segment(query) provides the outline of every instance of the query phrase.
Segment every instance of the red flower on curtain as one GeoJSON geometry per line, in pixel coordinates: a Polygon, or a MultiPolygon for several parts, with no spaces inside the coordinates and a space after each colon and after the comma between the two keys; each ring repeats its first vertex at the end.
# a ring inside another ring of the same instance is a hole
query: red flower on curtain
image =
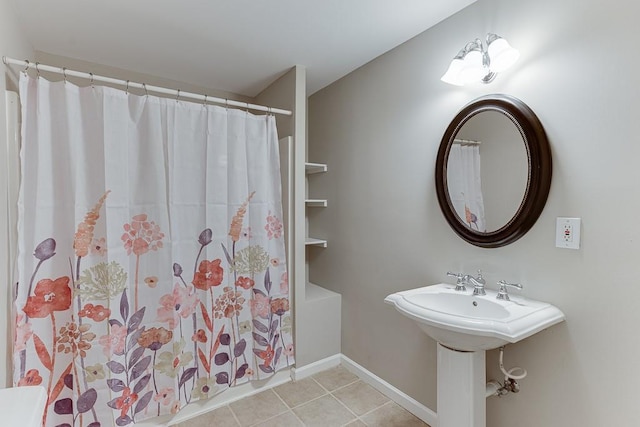
{"type": "Polygon", "coordinates": [[[121,410],[121,417],[125,417],[130,409],[133,405],[138,399],[138,395],[136,393],[132,393],[129,387],[124,388],[122,396],[115,400],[115,408],[121,410]]]}
{"type": "Polygon", "coordinates": [[[64,311],[70,308],[72,296],[71,289],[69,285],[70,277],[64,276],[54,280],[46,279],[40,280],[36,285],[33,296],[29,296],[23,310],[30,318],[43,318],[47,317],[56,311],[64,311]]]}
{"type": "Polygon", "coordinates": [[[39,373],[38,369],[30,369],[25,375],[22,379],[20,379],[17,385],[20,386],[33,386],[40,385],[43,380],[39,373]]]}
{"type": "Polygon", "coordinates": [[[275,353],[271,345],[268,345],[266,349],[264,351],[260,351],[258,355],[258,357],[259,357],[264,360],[264,364],[267,368],[268,367],[270,366],[275,355],[275,353]]]}
{"type": "Polygon", "coordinates": [[[150,250],[155,251],[163,247],[163,243],[164,233],[162,233],[159,226],[153,221],[147,221],[147,214],[139,214],[132,217],[132,223],[124,224],[123,228],[125,232],[121,237],[128,255],[132,253],[138,256],[145,254],[150,250]]]}
{"type": "Polygon", "coordinates": [[[193,282],[192,282],[195,287],[202,290],[208,290],[213,286],[217,286],[221,284],[224,276],[223,268],[220,265],[222,260],[216,259],[212,261],[204,260],[200,262],[198,270],[195,274],[193,282]]]}
{"type": "Polygon", "coordinates": [[[78,315],[81,317],[87,317],[97,322],[100,322],[110,317],[111,310],[99,304],[94,306],[93,304],[87,303],[82,310],[79,311],[78,315]]]}

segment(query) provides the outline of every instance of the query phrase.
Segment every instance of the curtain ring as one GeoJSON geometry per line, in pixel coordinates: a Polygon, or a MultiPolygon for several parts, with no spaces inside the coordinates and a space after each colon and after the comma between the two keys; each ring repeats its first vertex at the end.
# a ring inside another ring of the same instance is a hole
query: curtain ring
{"type": "Polygon", "coordinates": [[[228,110],[229,109],[229,105],[228,98],[225,98],[225,108],[228,110]]]}
{"type": "Polygon", "coordinates": [[[30,65],[30,61],[28,60],[24,60],[25,64],[25,67],[23,71],[22,71],[26,76],[28,69],[29,71],[30,65]]]}
{"type": "Polygon", "coordinates": [[[39,62],[36,62],[35,69],[36,67],[37,74],[37,78],[41,78],[40,77],[39,62]]]}
{"type": "Polygon", "coordinates": [[[146,96],[148,97],[148,91],[146,85],[146,83],[142,83],[143,89],[144,87],[145,95],[146,96]]]}
{"type": "Polygon", "coordinates": [[[181,89],[177,89],[177,92],[175,100],[177,102],[179,102],[180,90],[181,89]]]}
{"type": "Polygon", "coordinates": [[[93,89],[94,87],[94,76],[92,72],[89,73],[90,77],[90,84],[93,89]]]}
{"type": "Polygon", "coordinates": [[[129,85],[130,81],[128,79],[126,82],[126,87],[125,91],[128,96],[129,93],[129,85]]]}
{"type": "Polygon", "coordinates": [[[62,68],[63,72],[63,74],[65,85],[67,82],[66,67],[64,67],[62,68]]]}

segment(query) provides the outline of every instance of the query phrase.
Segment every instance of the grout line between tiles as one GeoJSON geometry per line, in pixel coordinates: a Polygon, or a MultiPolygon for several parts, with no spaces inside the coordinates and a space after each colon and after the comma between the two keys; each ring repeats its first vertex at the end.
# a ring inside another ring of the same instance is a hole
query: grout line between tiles
{"type": "Polygon", "coordinates": [[[242,427],[242,425],[237,417],[235,413],[229,404],[226,405],[232,414],[232,415],[238,426],[238,427],[242,427]]]}
{"type": "Polygon", "coordinates": [[[297,415],[292,409],[294,409],[292,407],[287,404],[277,392],[277,391],[274,390],[274,392],[283,403],[288,409],[288,412],[291,412],[296,419],[304,426],[305,424],[297,415]]]}

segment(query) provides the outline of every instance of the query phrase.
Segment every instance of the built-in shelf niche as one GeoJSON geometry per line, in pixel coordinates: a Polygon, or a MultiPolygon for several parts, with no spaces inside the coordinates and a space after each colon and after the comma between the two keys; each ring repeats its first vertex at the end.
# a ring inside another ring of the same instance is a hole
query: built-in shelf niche
{"type": "Polygon", "coordinates": [[[327,207],[327,200],[325,199],[307,199],[306,198],[305,203],[307,207],[327,207]]]}
{"type": "Polygon", "coordinates": [[[327,170],[327,165],[325,164],[315,163],[311,163],[307,162],[306,164],[305,162],[305,168],[306,174],[310,174],[326,172],[327,170]]]}

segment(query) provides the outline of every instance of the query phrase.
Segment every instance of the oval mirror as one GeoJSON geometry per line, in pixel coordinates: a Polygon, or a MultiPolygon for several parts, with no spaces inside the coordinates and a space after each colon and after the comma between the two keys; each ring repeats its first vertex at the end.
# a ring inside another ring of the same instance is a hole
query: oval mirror
{"type": "Polygon", "coordinates": [[[506,95],[489,95],[477,99],[465,106],[455,117],[446,130],[439,148],[436,165],[436,190],[440,207],[451,228],[466,241],[480,247],[498,247],[506,245],[520,238],[533,226],[543,209],[548,195],[551,181],[552,167],[550,147],[541,123],[531,109],[519,99],[506,95]]]}

